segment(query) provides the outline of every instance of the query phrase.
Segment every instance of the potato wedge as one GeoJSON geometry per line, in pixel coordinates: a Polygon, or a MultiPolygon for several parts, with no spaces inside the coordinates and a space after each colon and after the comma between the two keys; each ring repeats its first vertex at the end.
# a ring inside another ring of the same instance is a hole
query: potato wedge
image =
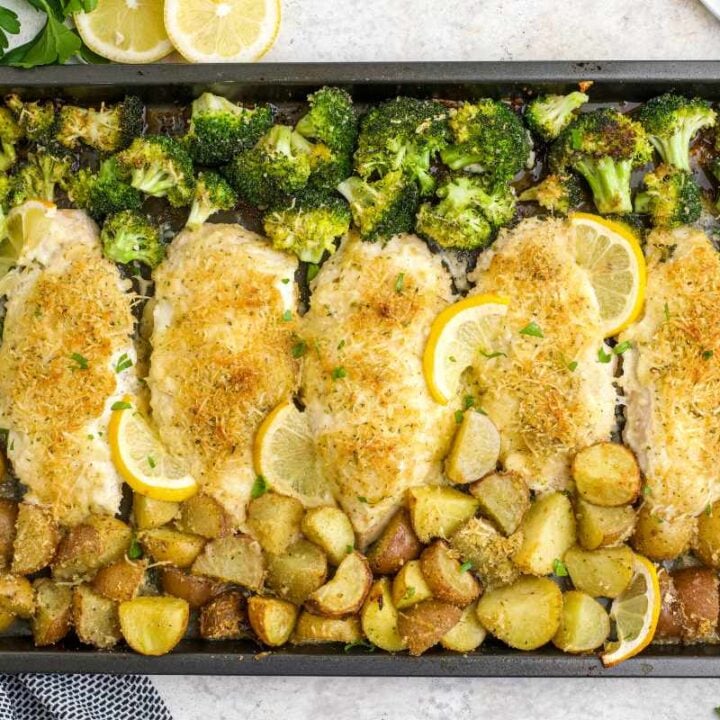
{"type": "Polygon", "coordinates": [[[410,655],[418,656],[438,643],[459,622],[463,611],[455,605],[444,603],[434,599],[428,599],[405,610],[399,612],[398,619],[398,633],[408,648],[410,655]]]}
{"type": "Polygon", "coordinates": [[[72,602],[72,619],[76,634],[81,642],[102,649],[113,647],[121,639],[120,626],[118,618],[118,604],[98,594],[89,585],[83,584],[74,588],[72,602]]]}
{"type": "Polygon", "coordinates": [[[552,640],[553,644],[562,651],[570,653],[578,653],[589,652],[598,648],[607,640],[610,632],[610,620],[608,614],[603,606],[593,598],[585,593],[575,590],[563,593],[563,604],[560,625],[552,640]]]}
{"type": "Polygon", "coordinates": [[[15,527],[18,510],[18,503],[8,499],[0,498],[0,570],[7,568],[11,563],[13,552],[13,546],[15,534],[15,527]]]}
{"type": "Polygon", "coordinates": [[[467,653],[476,650],[483,642],[487,634],[487,632],[480,622],[477,615],[477,601],[466,607],[463,611],[458,623],[441,638],[441,644],[445,649],[461,653],[467,653]]]}
{"type": "Polygon", "coordinates": [[[0,610],[0,632],[4,632],[10,628],[13,624],[15,622],[16,616],[3,610],[0,610]]]}
{"type": "Polygon", "coordinates": [[[604,507],[591,504],[578,497],[575,504],[577,527],[577,541],[585,550],[592,550],[624,543],[631,535],[635,527],[636,515],[634,508],[630,505],[625,505],[614,507],[604,507]]]}
{"type": "Polygon", "coordinates": [[[271,647],[280,647],[288,641],[294,629],[299,611],[297,607],[288,601],[270,597],[252,596],[247,601],[247,609],[250,626],[260,641],[264,644],[271,647]]]}
{"type": "Polygon", "coordinates": [[[160,582],[164,593],[183,599],[188,602],[191,609],[196,609],[202,606],[226,589],[226,585],[222,582],[211,578],[190,574],[184,570],[169,566],[160,569],[160,582]]]}
{"type": "Polygon", "coordinates": [[[271,492],[267,492],[249,503],[247,514],[247,522],[250,532],[258,541],[266,553],[281,554],[293,543],[297,541],[301,535],[300,528],[304,513],[303,505],[296,499],[271,492]]]}
{"type": "Polygon", "coordinates": [[[362,633],[360,621],[357,617],[331,618],[315,615],[307,611],[302,611],[298,619],[290,641],[293,645],[310,645],[332,643],[352,644],[362,640],[362,633]]]}
{"type": "Polygon", "coordinates": [[[631,546],[639,553],[655,561],[675,559],[686,552],[690,546],[696,525],[696,519],[688,516],[679,516],[669,520],[654,514],[648,505],[644,505],[638,512],[636,526],[630,541],[631,546]]]}
{"type": "Polygon", "coordinates": [[[633,553],[627,546],[623,546],[587,551],[575,545],[565,553],[564,562],[572,582],[576,589],[586,593],[592,597],[601,597],[614,598],[621,594],[629,585],[633,576],[634,558],[633,553]]]}
{"type": "Polygon", "coordinates": [[[178,529],[184,532],[209,539],[215,539],[230,534],[232,524],[228,515],[220,503],[211,496],[201,493],[193,496],[181,504],[179,518],[177,522],[178,529]]]}
{"type": "Polygon", "coordinates": [[[50,510],[41,506],[23,502],[19,504],[16,523],[11,570],[14,574],[25,575],[34,573],[44,568],[50,564],[55,554],[60,539],[59,528],[50,510]]]}
{"type": "Polygon", "coordinates": [[[26,619],[32,617],[35,608],[34,593],[33,588],[29,580],[25,577],[8,574],[0,574],[0,610],[17,616],[26,619]]]}
{"type": "Polygon", "coordinates": [[[567,496],[559,492],[551,492],[537,499],[526,513],[520,526],[522,537],[522,544],[514,556],[514,561],[523,573],[538,575],[547,575],[552,572],[555,560],[563,558],[565,551],[575,543],[576,537],[575,519],[571,503],[567,496]]]}
{"type": "Polygon", "coordinates": [[[511,647],[522,650],[532,650],[543,646],[555,636],[560,625],[563,603],[561,591],[553,581],[547,578],[524,576],[511,585],[487,591],[480,599],[477,606],[477,612],[480,622],[491,634],[511,647]]]}
{"type": "Polygon", "coordinates": [[[180,503],[153,499],[134,492],[133,499],[133,507],[132,512],[135,527],[140,530],[157,528],[170,522],[176,518],[180,510],[180,503]]]}
{"type": "Polygon", "coordinates": [[[717,637],[718,616],[720,611],[718,593],[718,578],[716,572],[708,568],[694,567],[686,567],[672,572],[672,579],[679,601],[682,636],[683,642],[687,644],[709,642],[717,637]]]}
{"type": "Polygon", "coordinates": [[[457,553],[451,549],[445,541],[437,540],[424,550],[420,559],[422,573],[434,598],[442,602],[450,603],[462,608],[471,603],[478,598],[482,590],[480,585],[471,572],[470,568],[464,567],[458,559],[457,553]]]}
{"type": "Polygon", "coordinates": [[[103,597],[119,602],[129,600],[136,596],[143,582],[147,565],[147,560],[132,561],[125,557],[98,570],[91,583],[92,588],[103,597]]]}
{"type": "Polygon", "coordinates": [[[178,531],[168,527],[162,527],[141,531],[138,535],[138,540],[145,552],[156,562],[165,562],[181,568],[189,567],[194,563],[205,546],[206,541],[203,537],[178,531]]]}
{"type": "Polygon", "coordinates": [[[693,543],[693,552],[700,559],[704,565],[716,569],[720,569],[720,500],[711,506],[708,511],[702,513],[697,520],[697,533],[693,543]]]}
{"type": "Polygon", "coordinates": [[[119,607],[119,621],[122,635],[129,646],[134,650],[144,655],[159,656],[168,653],[180,642],[187,628],[189,616],[189,605],[182,599],[163,596],[145,596],[122,602],[119,607]]]}
{"type": "Polygon", "coordinates": [[[432,597],[432,593],[423,575],[421,568],[420,560],[412,560],[405,564],[398,573],[393,580],[392,587],[392,595],[393,603],[398,610],[406,609],[432,597]]]}
{"type": "Polygon", "coordinates": [[[493,473],[475,482],[469,486],[470,493],[479,500],[479,507],[480,513],[492,521],[495,525],[504,535],[509,536],[517,530],[524,515],[530,506],[529,490],[524,480],[518,474],[511,472],[493,473]]]}
{"type": "Polygon", "coordinates": [[[402,566],[409,561],[418,558],[422,550],[422,546],[414,531],[407,509],[401,508],[391,519],[376,542],[371,547],[367,556],[371,568],[374,573],[380,575],[392,575],[399,571],[402,566]]]}
{"type": "Polygon", "coordinates": [[[414,531],[418,538],[424,543],[428,543],[435,537],[446,539],[475,514],[479,505],[477,499],[465,493],[450,487],[442,486],[423,486],[409,489],[407,493],[407,502],[414,531]]]}
{"type": "Polygon", "coordinates": [[[601,442],[583,449],[575,455],[572,467],[572,473],[578,494],[585,500],[595,505],[610,507],[630,504],[637,498],[640,490],[640,473],[634,454],[626,447],[617,443],[601,442]]]}
{"type": "Polygon", "coordinates": [[[327,576],[327,559],[325,554],[314,544],[306,540],[300,540],[289,547],[287,551],[281,555],[268,557],[268,569],[266,581],[268,587],[278,596],[300,606],[305,601],[309,595],[324,584],[327,576]]]}
{"type": "Polygon", "coordinates": [[[200,609],[200,634],[202,638],[209,640],[239,639],[247,636],[247,616],[246,601],[244,595],[238,591],[231,590],[223,593],[214,598],[200,609]]]}
{"type": "Polygon", "coordinates": [[[309,540],[319,546],[326,554],[330,563],[336,566],[340,564],[346,556],[354,550],[356,541],[354,530],[348,517],[340,508],[326,506],[309,509],[302,520],[302,531],[309,540]]]}
{"type": "Polygon", "coordinates": [[[46,646],[55,644],[64,638],[72,627],[72,609],[73,591],[70,586],[58,583],[48,578],[38,578],[33,583],[33,588],[35,592],[35,610],[31,622],[33,637],[35,646],[46,646]]]}
{"type": "Polygon", "coordinates": [[[398,630],[398,612],[392,601],[390,580],[384,577],[377,580],[373,585],[364,603],[361,613],[361,621],[364,634],[372,644],[388,652],[397,652],[407,648],[398,630]]]}
{"type": "Polygon", "coordinates": [[[682,633],[682,619],[679,598],[673,582],[672,576],[664,568],[660,568],[657,573],[659,582],[662,605],[653,641],[657,643],[677,643],[681,641],[682,633]]]}
{"type": "Polygon", "coordinates": [[[206,576],[237,584],[257,592],[262,588],[265,575],[265,562],[261,548],[258,542],[249,536],[238,535],[219,538],[208,543],[193,564],[191,570],[193,574],[206,576]]]}
{"type": "Polygon", "coordinates": [[[310,594],[305,602],[305,606],[310,612],[330,617],[341,617],[357,613],[361,608],[371,586],[373,577],[366,558],[358,552],[353,552],[345,557],[338,567],[332,579],[310,594]]]}

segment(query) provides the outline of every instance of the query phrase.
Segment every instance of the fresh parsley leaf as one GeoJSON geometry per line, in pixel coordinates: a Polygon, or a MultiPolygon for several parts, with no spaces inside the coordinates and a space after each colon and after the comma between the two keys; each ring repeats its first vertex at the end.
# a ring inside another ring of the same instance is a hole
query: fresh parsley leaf
{"type": "Polygon", "coordinates": [[[567,368],[571,371],[569,372],[573,372],[577,369],[578,365],[578,362],[576,361],[570,361],[572,362],[568,363],[567,368]]]}
{"type": "Polygon", "coordinates": [[[465,413],[461,410],[457,410],[454,415],[456,423],[461,424],[463,420],[464,414],[465,413]]]}
{"type": "Polygon", "coordinates": [[[115,411],[131,409],[133,407],[130,403],[123,401],[117,401],[111,405],[111,410],[115,411]]]}
{"type": "Polygon", "coordinates": [[[466,561],[461,564],[460,569],[460,573],[463,573],[468,571],[472,569],[474,564],[470,561],[466,561]]]}
{"type": "Polygon", "coordinates": [[[624,341],[616,345],[613,349],[613,353],[616,355],[621,355],[628,350],[632,348],[632,341],[624,341]]]}
{"type": "Polygon", "coordinates": [[[600,347],[598,354],[598,362],[606,364],[610,362],[612,358],[612,353],[606,353],[604,347],[600,347]]]}
{"type": "Polygon", "coordinates": [[[336,366],[338,367],[333,368],[331,375],[333,380],[343,379],[347,376],[347,372],[344,367],[340,366],[336,366]]]}
{"type": "Polygon", "coordinates": [[[402,294],[404,287],[404,282],[405,274],[401,272],[397,276],[395,280],[394,287],[395,293],[402,294]]]}
{"type": "Polygon", "coordinates": [[[66,17],[74,13],[81,12],[88,13],[93,11],[97,6],[99,0],[62,0],[64,13],[66,17]]]}
{"type": "Polygon", "coordinates": [[[7,8],[0,6],[0,58],[3,55],[9,44],[8,34],[15,35],[19,33],[21,25],[18,18],[17,14],[13,11],[7,8]]]}
{"type": "Polygon", "coordinates": [[[364,504],[368,504],[368,500],[366,497],[362,496],[356,496],[358,501],[364,504]]]}
{"type": "Polygon", "coordinates": [[[720,716],[720,706],[718,706],[714,708],[714,711],[716,715],[720,716]]]}
{"type": "Polygon", "coordinates": [[[280,281],[284,284],[289,284],[290,280],[289,278],[284,278],[280,281]]]}
{"type": "Polygon", "coordinates": [[[354,550],[354,546],[349,544],[347,545],[346,546],[346,552],[347,554],[351,554],[354,550]]]}
{"type": "Polygon", "coordinates": [[[567,577],[569,573],[565,565],[562,560],[555,558],[552,565],[554,574],[559,577],[567,577]]]}
{"type": "Polygon", "coordinates": [[[475,400],[474,396],[470,395],[465,395],[463,399],[463,410],[467,410],[471,408],[475,405],[475,400]]]}
{"type": "Polygon", "coordinates": [[[109,64],[111,61],[90,50],[84,43],[78,53],[78,58],[86,64],[109,64]]]}
{"type": "Polygon", "coordinates": [[[71,353],[69,357],[75,364],[74,366],[70,366],[72,370],[87,370],[89,366],[88,365],[88,360],[82,355],[78,353],[71,353]]]}
{"type": "Polygon", "coordinates": [[[128,558],[132,560],[136,560],[142,557],[143,553],[142,548],[134,536],[128,549],[127,554],[128,558]]]}
{"type": "Polygon", "coordinates": [[[266,479],[261,475],[257,475],[251,490],[251,497],[255,499],[261,496],[267,492],[269,488],[266,479]]]}
{"type": "Polygon", "coordinates": [[[530,336],[541,338],[545,338],[542,329],[533,321],[526,326],[520,330],[520,334],[530,336]]]}
{"type": "Polygon", "coordinates": [[[506,353],[498,351],[492,352],[489,353],[481,349],[479,352],[484,357],[488,359],[492,359],[498,357],[507,357],[506,353]]]}
{"type": "Polygon", "coordinates": [[[123,353],[118,360],[115,367],[115,372],[119,373],[133,366],[133,362],[126,353],[123,353]]]}
{"type": "Polygon", "coordinates": [[[309,282],[313,280],[317,275],[319,271],[319,265],[313,264],[309,264],[307,271],[307,281],[309,282]]]}

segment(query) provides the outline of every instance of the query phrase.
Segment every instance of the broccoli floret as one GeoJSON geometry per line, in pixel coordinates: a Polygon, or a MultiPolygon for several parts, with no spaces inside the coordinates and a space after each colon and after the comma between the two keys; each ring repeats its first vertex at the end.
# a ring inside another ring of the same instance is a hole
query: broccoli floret
{"type": "Polygon", "coordinates": [[[396,234],[411,231],[419,196],[417,185],[406,178],[399,169],[389,172],[377,181],[369,182],[355,176],[349,178],[340,184],[337,189],[349,203],[354,222],[358,229],[362,238],[371,241],[388,238],[396,234]]]}
{"type": "Polygon", "coordinates": [[[21,98],[14,93],[6,97],[6,105],[14,114],[18,123],[29,140],[43,144],[50,142],[53,137],[57,119],[54,104],[50,101],[23,102],[21,98]]]}
{"type": "Polygon", "coordinates": [[[134,210],[124,210],[118,213],[108,216],[101,230],[101,242],[105,256],[114,262],[122,264],[127,264],[135,261],[143,263],[152,268],[156,267],[163,259],[165,250],[162,242],[159,228],[148,220],[146,216],[134,210]]]}
{"type": "Polygon", "coordinates": [[[663,164],[646,174],[643,180],[646,190],[635,197],[635,212],[650,214],[654,226],[667,228],[675,228],[697,221],[702,211],[701,192],[689,172],[668,164],[663,164]]]}
{"type": "Polygon", "coordinates": [[[611,109],[601,109],[580,116],[563,131],[552,146],[549,157],[551,171],[559,174],[571,169],[582,175],[589,184],[597,210],[603,214],[625,214],[632,211],[630,184],[632,169],[648,162],[652,154],[652,147],[641,124],[611,109]]]}
{"type": "Polygon", "coordinates": [[[334,240],[349,231],[351,215],[348,205],[339,197],[313,190],[306,190],[294,197],[286,200],[272,208],[262,219],[265,232],[275,248],[290,251],[296,254],[300,260],[312,263],[319,263],[326,250],[332,254],[335,250],[334,240]]]}
{"type": "Polygon", "coordinates": [[[432,193],[436,182],[430,171],[431,161],[447,144],[449,138],[447,109],[438,102],[402,97],[375,106],[362,118],[357,148],[354,158],[356,171],[363,179],[370,180],[381,177],[393,170],[402,170],[406,177],[418,183],[422,194],[432,193]]]}
{"type": "Polygon", "coordinates": [[[130,178],[130,184],[139,191],[154,197],[166,197],[172,206],[179,207],[188,205],[192,202],[194,190],[194,181],[192,161],[182,145],[177,140],[164,136],[153,135],[142,138],[136,138],[127,149],[116,155],[119,171],[122,176],[130,178]]]}
{"type": "Polygon", "coordinates": [[[348,154],[352,153],[357,135],[357,117],[350,95],[342,89],[329,87],[325,87],[307,97],[310,109],[298,122],[295,129],[302,135],[310,139],[322,142],[334,151],[348,154]]]}
{"type": "Polygon", "coordinates": [[[199,173],[195,189],[195,194],[186,225],[189,229],[195,229],[199,227],[214,213],[224,210],[232,210],[237,203],[238,199],[236,192],[226,180],[216,172],[207,171],[199,173]]]}
{"type": "Polygon", "coordinates": [[[474,103],[466,103],[452,112],[449,123],[453,136],[454,143],[441,152],[441,158],[452,170],[464,170],[485,175],[493,183],[509,181],[532,160],[532,146],[530,138],[519,117],[506,104],[490,99],[485,99],[474,103]]]}
{"type": "Polygon", "coordinates": [[[54,203],[56,187],[66,188],[70,177],[71,161],[69,157],[61,155],[48,151],[40,151],[28,154],[27,162],[21,166],[11,180],[10,204],[14,207],[28,200],[45,200],[54,203]]]}
{"type": "Polygon", "coordinates": [[[184,140],[189,153],[195,162],[209,166],[219,166],[227,163],[238,153],[254,146],[273,125],[272,109],[266,105],[249,108],[235,104],[226,98],[205,92],[192,103],[191,118],[189,128],[184,140]]]}
{"type": "Polygon", "coordinates": [[[639,122],[644,126],[650,141],[660,155],[664,163],[689,171],[690,167],[690,157],[689,150],[693,137],[701,128],[715,126],[716,114],[708,102],[699,98],[690,99],[671,93],[666,93],[647,102],[641,109],[638,115],[639,122]]]}
{"type": "Polygon", "coordinates": [[[565,215],[584,201],[583,192],[577,177],[572,174],[550,174],[538,184],[525,190],[519,197],[520,201],[536,202],[542,207],[550,212],[565,215]]]}
{"type": "Polygon", "coordinates": [[[139,209],[143,201],[141,193],[122,179],[116,159],[112,157],[102,163],[98,172],[94,173],[84,168],[71,176],[68,183],[68,198],[78,207],[87,210],[93,217],[98,218],[127,209],[139,209]]]}
{"type": "Polygon", "coordinates": [[[17,159],[16,145],[23,138],[23,132],[12,113],[6,108],[0,108],[0,144],[2,151],[0,154],[0,172],[4,172],[14,165],[17,159]]]}
{"type": "Polygon", "coordinates": [[[575,91],[566,95],[549,95],[539,96],[530,101],[525,110],[525,120],[529,128],[539,137],[547,141],[554,140],[567,125],[577,116],[582,105],[588,102],[589,98],[585,93],[575,91]]]}

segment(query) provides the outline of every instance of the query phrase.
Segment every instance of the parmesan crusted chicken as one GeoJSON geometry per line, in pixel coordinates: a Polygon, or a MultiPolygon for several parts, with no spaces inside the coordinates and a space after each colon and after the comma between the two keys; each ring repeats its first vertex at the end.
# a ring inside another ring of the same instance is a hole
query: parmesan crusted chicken
{"type": "Polygon", "coordinates": [[[384,245],[364,242],[352,234],[322,269],[313,284],[311,308],[303,320],[303,334],[308,346],[303,372],[303,394],[311,428],[315,436],[320,465],[338,501],[351,518],[362,547],[375,538],[402,501],[407,487],[442,482],[441,463],[447,452],[455,424],[452,410],[435,403],[430,397],[422,371],[422,354],[432,321],[451,299],[451,282],[438,256],[432,255],[424,243],[412,235],[397,236],[384,245]]]}
{"type": "Polygon", "coordinates": [[[501,461],[506,468],[520,473],[534,490],[565,488],[570,478],[570,464],[575,453],[584,446],[609,439],[615,425],[614,412],[616,394],[613,383],[614,362],[600,363],[598,355],[603,345],[598,304],[587,274],[576,263],[571,229],[566,221],[529,219],[502,233],[492,248],[482,255],[470,279],[476,283],[473,293],[494,293],[509,298],[508,312],[496,347],[481,348],[472,372],[482,407],[496,425],[501,435],[501,461]]]}
{"type": "Polygon", "coordinates": [[[237,526],[242,529],[253,483],[252,444],[257,428],[270,410],[293,395],[297,384],[297,362],[292,356],[297,317],[297,301],[294,277],[298,262],[291,256],[271,249],[261,238],[237,225],[207,224],[194,231],[183,231],[172,241],[167,258],[155,272],[156,291],[153,318],[151,366],[148,379],[154,421],[168,450],[185,463],[189,473],[228,510],[237,526]]]}
{"type": "Polygon", "coordinates": [[[137,391],[132,336],[134,325],[129,281],[122,279],[115,265],[102,257],[97,228],[85,212],[49,209],[38,222],[23,248],[16,268],[3,278],[0,290],[7,300],[3,339],[0,349],[0,413],[2,425],[8,429],[8,456],[21,482],[29,488],[25,500],[50,507],[60,522],[73,525],[92,513],[117,513],[120,504],[122,481],[112,463],[106,433],[113,403],[137,391]]]}
{"type": "Polygon", "coordinates": [[[720,257],[707,236],[700,230],[684,228],[672,231],[653,231],[647,242],[648,282],[644,315],[619,339],[631,342],[633,347],[624,353],[622,382],[627,402],[624,440],[635,452],[649,489],[644,499],[662,516],[697,514],[720,495],[720,364],[720,257]]]}

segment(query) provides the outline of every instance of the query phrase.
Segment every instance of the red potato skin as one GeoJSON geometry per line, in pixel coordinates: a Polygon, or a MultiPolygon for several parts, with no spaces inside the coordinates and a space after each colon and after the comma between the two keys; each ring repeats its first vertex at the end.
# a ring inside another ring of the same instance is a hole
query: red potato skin
{"type": "Polygon", "coordinates": [[[408,511],[403,508],[394,515],[379,538],[370,549],[367,558],[374,575],[392,575],[399,571],[404,564],[419,557],[423,547],[413,529],[408,511]]]}
{"type": "Polygon", "coordinates": [[[699,567],[687,567],[672,572],[672,578],[679,600],[683,642],[687,644],[706,642],[714,639],[717,632],[718,618],[720,614],[720,598],[718,594],[718,578],[715,571],[707,568],[699,567]]]}

